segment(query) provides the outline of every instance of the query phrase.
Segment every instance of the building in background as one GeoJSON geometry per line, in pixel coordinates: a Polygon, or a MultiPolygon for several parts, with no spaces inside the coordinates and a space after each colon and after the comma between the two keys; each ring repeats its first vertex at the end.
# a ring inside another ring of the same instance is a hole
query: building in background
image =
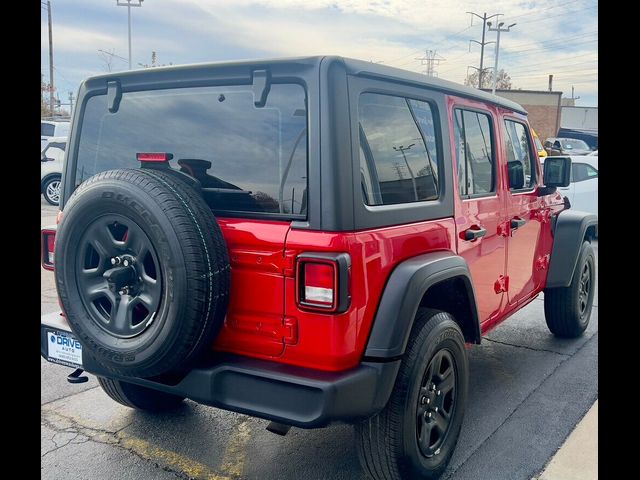
{"type": "MultiPolygon", "coordinates": [[[[496,90],[495,94],[513,101],[521,105],[528,113],[529,124],[534,128],[543,143],[547,137],[555,137],[561,125],[562,91],[515,90],[496,90]]],[[[491,92],[490,88],[482,90],[491,92]]]]}

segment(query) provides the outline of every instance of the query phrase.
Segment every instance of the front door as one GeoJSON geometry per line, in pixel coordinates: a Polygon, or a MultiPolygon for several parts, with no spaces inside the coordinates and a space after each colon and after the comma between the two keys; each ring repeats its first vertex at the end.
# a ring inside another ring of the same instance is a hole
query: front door
{"type": "Polygon", "coordinates": [[[457,99],[450,112],[452,116],[455,145],[453,151],[455,155],[454,163],[457,180],[456,205],[456,221],[458,252],[466,261],[469,266],[476,294],[476,298],[481,323],[497,318],[503,309],[506,249],[505,210],[504,188],[500,186],[500,177],[497,166],[496,133],[497,110],[488,110],[487,106],[467,100],[457,99]]]}
{"type": "Polygon", "coordinates": [[[507,219],[509,230],[507,254],[508,302],[511,307],[531,296],[539,287],[543,278],[542,268],[538,268],[544,264],[541,245],[542,222],[547,221],[543,207],[542,199],[537,194],[539,174],[537,158],[529,128],[523,120],[504,116],[502,124],[502,146],[507,163],[506,170],[508,182],[507,205],[507,219]]]}

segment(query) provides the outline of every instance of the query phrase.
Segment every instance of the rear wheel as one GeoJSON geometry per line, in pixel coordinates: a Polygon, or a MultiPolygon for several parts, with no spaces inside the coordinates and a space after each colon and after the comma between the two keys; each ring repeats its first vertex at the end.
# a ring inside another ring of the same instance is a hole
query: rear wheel
{"type": "Polygon", "coordinates": [[[595,256],[591,244],[585,240],[582,245],[571,283],[568,287],[546,289],[544,293],[544,307],[546,323],[550,331],[558,337],[573,338],[580,336],[587,327],[590,319],[595,289],[595,256]]]}
{"type": "Polygon", "coordinates": [[[156,412],[160,412],[174,409],[183,402],[184,397],[174,395],[126,382],[102,377],[97,377],[99,384],[105,393],[111,398],[117,402],[125,406],[141,410],[156,412]]]}
{"type": "Polygon", "coordinates": [[[444,471],[454,450],[459,434],[466,405],[468,377],[468,362],[462,332],[452,316],[445,312],[421,308],[417,314],[415,322],[390,400],[383,411],[355,426],[356,440],[360,461],[366,473],[375,480],[426,479],[435,479],[444,471]]]}
{"type": "Polygon", "coordinates": [[[46,201],[50,204],[55,206],[59,206],[61,183],[60,177],[53,177],[46,181],[43,187],[43,195],[46,201]]]}

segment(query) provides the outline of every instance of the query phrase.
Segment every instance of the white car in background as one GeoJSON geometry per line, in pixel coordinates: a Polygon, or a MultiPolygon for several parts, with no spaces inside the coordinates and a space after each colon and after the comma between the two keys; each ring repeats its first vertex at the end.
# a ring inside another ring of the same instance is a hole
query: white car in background
{"type": "Polygon", "coordinates": [[[64,159],[67,142],[67,136],[63,137],[53,137],[47,140],[45,147],[41,150],[41,192],[47,202],[52,205],[59,205],[61,180],[64,159]]]}
{"type": "MultiPolygon", "coordinates": [[[[568,197],[572,209],[591,213],[598,214],[598,155],[585,155],[583,156],[570,156],[572,164],[570,182],[569,187],[559,187],[558,190],[563,196],[568,197]]],[[[546,158],[541,160],[543,163],[546,158]]]]}
{"type": "Polygon", "coordinates": [[[47,144],[50,139],[54,137],[68,137],[69,133],[70,121],[48,120],[41,120],[41,150],[43,150],[47,144]]]}

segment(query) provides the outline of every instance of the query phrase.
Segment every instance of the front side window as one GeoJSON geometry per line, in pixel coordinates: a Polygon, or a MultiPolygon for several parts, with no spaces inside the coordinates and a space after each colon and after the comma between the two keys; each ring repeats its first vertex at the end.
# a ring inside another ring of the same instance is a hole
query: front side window
{"type": "Polygon", "coordinates": [[[438,199],[438,184],[438,163],[436,133],[432,109],[429,103],[397,96],[369,93],[362,93],[359,99],[360,169],[363,200],[366,205],[388,205],[438,199]]]}
{"type": "Polygon", "coordinates": [[[491,117],[487,114],[469,110],[455,109],[454,136],[456,147],[457,170],[458,176],[459,192],[462,197],[489,194],[495,191],[495,162],[493,152],[493,141],[491,125],[491,117]]]}
{"type": "Polygon", "coordinates": [[[182,88],[131,92],[124,92],[117,112],[109,113],[106,95],[93,96],[87,102],[83,118],[75,172],[75,186],[100,171],[119,168],[140,168],[135,154],[146,152],[164,152],[172,154],[171,167],[200,180],[204,198],[214,211],[272,214],[298,217],[306,215],[307,191],[307,118],[305,90],[298,84],[272,84],[265,107],[256,107],[251,85],[182,88]]]}
{"type": "Polygon", "coordinates": [[[505,139],[510,190],[515,190],[528,189],[533,187],[536,181],[535,174],[535,167],[534,158],[531,154],[531,147],[529,135],[527,133],[527,127],[522,123],[511,120],[505,120],[505,128],[506,132],[505,139]]]}

